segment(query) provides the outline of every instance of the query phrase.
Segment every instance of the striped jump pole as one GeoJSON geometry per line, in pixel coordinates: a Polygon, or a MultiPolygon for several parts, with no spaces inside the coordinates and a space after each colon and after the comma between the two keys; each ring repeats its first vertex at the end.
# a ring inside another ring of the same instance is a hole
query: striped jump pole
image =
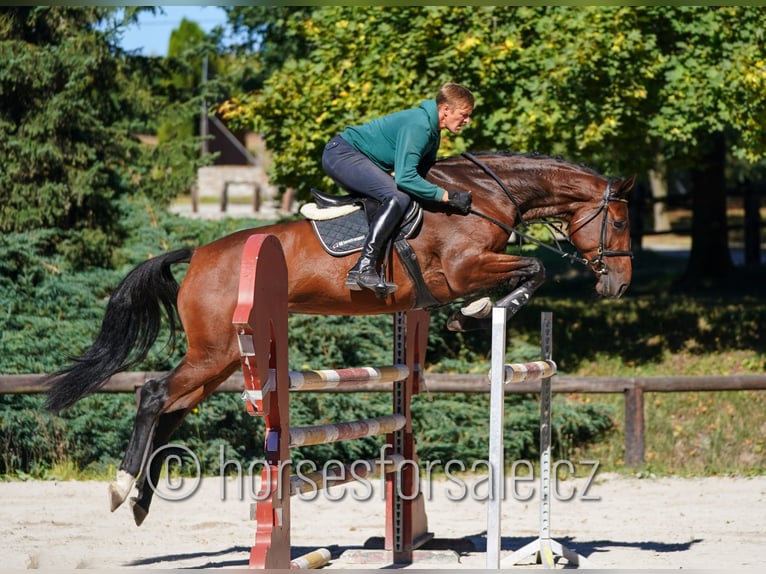
{"type": "Polygon", "coordinates": [[[306,427],[296,427],[290,428],[289,444],[290,448],[315,445],[360,438],[392,432],[403,428],[407,422],[404,416],[399,413],[380,417],[342,423],[333,423],[322,425],[306,427]]]}
{"type": "Polygon", "coordinates": [[[330,557],[321,550],[291,561],[290,516],[290,495],[324,487],[326,480],[336,484],[364,478],[372,473],[384,473],[386,478],[386,526],[385,551],[393,563],[411,563],[414,550],[430,539],[419,480],[410,409],[411,396],[419,393],[421,382],[420,365],[424,364],[430,314],[421,310],[396,313],[394,317],[394,364],[390,366],[306,371],[287,371],[287,271],[280,243],[273,235],[253,235],[246,241],[242,255],[238,302],[233,318],[233,324],[237,335],[245,384],[243,399],[249,414],[262,417],[265,423],[264,466],[253,517],[257,522],[255,541],[250,554],[250,567],[271,570],[322,566],[330,557]],[[289,427],[289,392],[355,386],[368,383],[392,383],[393,414],[356,421],[293,428],[289,427]],[[282,468],[290,465],[289,448],[362,438],[385,433],[387,443],[383,460],[360,461],[331,473],[292,476],[282,468]]]}
{"type": "MultiPolygon", "coordinates": [[[[408,365],[391,365],[387,366],[369,367],[323,370],[288,371],[288,387],[290,392],[313,391],[331,388],[357,387],[361,384],[370,383],[392,383],[407,379],[410,371],[408,365]]],[[[261,415],[263,395],[276,388],[276,369],[269,369],[266,383],[259,387],[246,385],[241,397],[247,404],[250,414],[261,415]]]]}
{"type": "Polygon", "coordinates": [[[290,566],[291,569],[317,569],[322,567],[329,563],[331,556],[329,549],[325,548],[320,548],[299,557],[291,561],[290,566]]]}
{"type": "Polygon", "coordinates": [[[409,366],[402,364],[372,367],[350,368],[331,370],[290,371],[290,391],[305,391],[348,386],[357,386],[361,383],[393,383],[407,379],[409,375],[409,366]]]}

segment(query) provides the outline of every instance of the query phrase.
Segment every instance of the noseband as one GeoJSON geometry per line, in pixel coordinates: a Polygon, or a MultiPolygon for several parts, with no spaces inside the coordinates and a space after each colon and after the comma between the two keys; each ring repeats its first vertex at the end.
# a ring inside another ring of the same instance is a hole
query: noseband
{"type": "MultiPolygon", "coordinates": [[[[606,231],[608,215],[608,204],[613,201],[627,203],[627,199],[615,197],[611,195],[612,180],[608,180],[600,206],[592,212],[567,225],[567,232],[569,239],[603,211],[600,234],[600,238],[596,256],[590,259],[571,254],[562,249],[555,238],[556,248],[518,230],[515,226],[509,226],[472,208],[470,212],[495,224],[510,235],[515,234],[537,245],[590,268],[597,274],[604,275],[608,274],[608,267],[603,258],[614,256],[626,256],[633,257],[632,250],[610,250],[604,249],[606,242],[606,231]],[[570,232],[571,227],[581,222],[583,223],[576,229],[570,232]]],[[[472,154],[466,152],[461,154],[479,167],[499,185],[516,208],[516,214],[523,224],[530,224],[521,218],[521,209],[519,203],[499,177],[487,166],[472,154]]],[[[556,226],[548,221],[540,222],[550,226],[556,226]]]]}

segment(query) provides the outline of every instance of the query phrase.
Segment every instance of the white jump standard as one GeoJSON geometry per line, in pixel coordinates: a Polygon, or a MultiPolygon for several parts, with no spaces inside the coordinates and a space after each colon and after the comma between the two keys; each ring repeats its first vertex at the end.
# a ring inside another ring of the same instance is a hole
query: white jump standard
{"type": "Polygon", "coordinates": [[[542,361],[522,364],[505,364],[506,348],[506,324],[508,308],[495,306],[492,312],[492,341],[490,383],[490,430],[489,449],[490,495],[488,503],[486,569],[499,569],[502,561],[514,565],[528,556],[536,555],[536,560],[547,569],[555,567],[555,556],[565,557],[569,564],[579,566],[594,566],[587,559],[551,538],[550,530],[551,436],[551,377],[556,374],[557,367],[552,358],[552,313],[546,312],[541,313],[541,347],[542,361]],[[509,383],[541,380],[540,477],[540,533],[538,538],[501,561],[501,515],[505,476],[504,469],[504,385],[509,383]]]}

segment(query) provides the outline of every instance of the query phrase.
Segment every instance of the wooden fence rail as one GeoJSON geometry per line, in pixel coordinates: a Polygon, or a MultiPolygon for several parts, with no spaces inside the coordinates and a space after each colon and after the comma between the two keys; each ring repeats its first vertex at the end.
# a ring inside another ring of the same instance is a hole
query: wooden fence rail
{"type": "MultiPolygon", "coordinates": [[[[702,376],[603,377],[583,377],[556,375],[552,378],[552,393],[612,394],[619,393],[624,395],[625,425],[625,464],[633,468],[644,463],[645,440],[644,392],[657,392],[766,390],[766,375],[702,376]]],[[[485,375],[470,375],[427,373],[424,377],[425,390],[431,393],[490,393],[489,377],[485,375]]],[[[45,392],[44,375],[25,374],[21,375],[0,375],[0,394],[29,394],[45,392]]],[[[136,393],[147,380],[163,376],[163,372],[131,372],[115,374],[98,392],[136,393]]],[[[384,383],[361,383],[351,388],[347,387],[318,389],[308,392],[390,392],[391,386],[384,383]]],[[[505,384],[505,394],[533,393],[539,394],[541,381],[505,384]]],[[[219,386],[216,392],[242,392],[244,388],[242,372],[237,372],[219,386]]]]}

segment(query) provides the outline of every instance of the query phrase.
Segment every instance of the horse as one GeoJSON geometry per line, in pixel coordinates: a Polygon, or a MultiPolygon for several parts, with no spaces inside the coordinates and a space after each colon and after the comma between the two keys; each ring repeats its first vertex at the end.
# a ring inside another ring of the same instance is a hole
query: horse
{"type": "MultiPolygon", "coordinates": [[[[136,525],[146,518],[161,468],[156,456],[147,470],[148,455],[166,445],[186,415],[240,367],[240,353],[231,320],[237,300],[240,260],[245,241],[253,234],[273,234],[280,241],[288,267],[288,311],[292,313],[330,315],[386,314],[419,308],[424,284],[434,306],[497,291],[509,292],[497,304],[521,307],[544,280],[544,267],[538,258],[506,253],[510,236],[525,222],[554,219],[566,223],[566,235],[582,257],[573,257],[591,269],[597,279],[596,292],[604,298],[618,298],[626,292],[632,276],[627,197],[636,177],[608,178],[585,166],[543,155],[488,152],[455,156],[437,161],[426,174],[427,180],[446,189],[471,191],[473,208],[465,216],[440,205],[429,205],[424,211],[419,232],[408,240],[423,273],[419,287],[396,256],[386,256],[391,278],[400,288],[384,298],[369,290],[355,291],[345,288],[344,279],[354,256],[333,257],[321,246],[308,219],[299,219],[238,231],[201,246],[170,251],[141,263],[125,276],[108,300],[100,330],[90,347],[69,365],[49,377],[46,408],[57,413],[100,387],[113,374],[139,366],[156,339],[165,318],[173,335],[180,320],[188,346],[180,363],[168,373],[143,384],[131,436],[116,477],[109,488],[112,512],[121,505],[135,487],[138,495],[130,499],[136,525]],[[189,264],[180,287],[171,271],[172,265],[189,264]]],[[[453,331],[471,328],[471,312],[453,314],[453,331]]]]}

